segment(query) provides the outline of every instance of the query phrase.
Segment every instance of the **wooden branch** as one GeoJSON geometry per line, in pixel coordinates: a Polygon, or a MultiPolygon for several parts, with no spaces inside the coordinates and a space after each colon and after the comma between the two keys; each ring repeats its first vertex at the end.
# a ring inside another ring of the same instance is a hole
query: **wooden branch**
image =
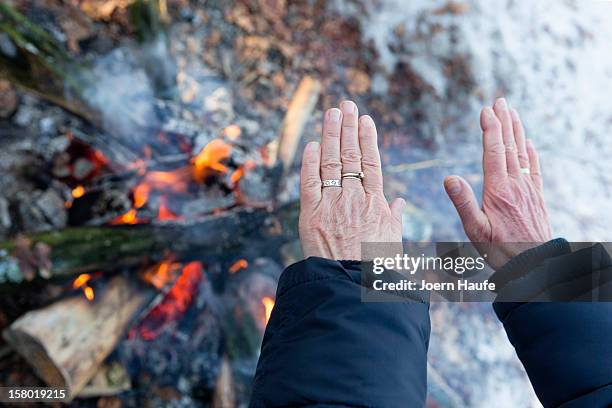
{"type": "Polygon", "coordinates": [[[68,228],[64,230],[22,236],[9,241],[0,242],[0,293],[13,291],[24,281],[32,280],[30,275],[31,269],[45,269],[34,278],[37,282],[46,279],[60,279],[91,271],[115,270],[122,267],[134,267],[160,261],[169,251],[181,258],[186,259],[194,254],[201,255],[221,254],[233,248],[261,246],[263,251],[277,240],[287,240],[297,238],[297,217],[299,209],[296,203],[291,203],[271,213],[264,209],[239,209],[204,217],[191,223],[181,222],[164,225],[153,225],[149,224],[117,226],[68,228]],[[42,246],[45,250],[36,250],[42,246]]]}
{"type": "Polygon", "coordinates": [[[232,371],[227,355],[224,355],[222,358],[218,376],[216,381],[212,404],[212,408],[231,408],[236,407],[235,386],[233,378],[232,371]]]}
{"type": "Polygon", "coordinates": [[[306,123],[311,116],[320,94],[321,86],[319,81],[309,76],[305,76],[301,81],[290,102],[283,123],[282,129],[278,140],[271,146],[271,150],[270,166],[275,165],[277,161],[281,161],[285,172],[292,166],[306,123]]]}
{"type": "Polygon", "coordinates": [[[84,88],[87,77],[86,69],[75,61],[60,43],[44,30],[8,4],[0,4],[0,32],[7,34],[14,47],[13,55],[0,51],[0,75],[6,78],[15,84],[93,123],[99,123],[99,115],[87,107],[78,97],[84,88]]]}
{"type": "Polygon", "coordinates": [[[8,4],[0,4],[0,33],[6,34],[11,46],[0,50],[0,78],[5,78],[18,87],[66,110],[84,120],[94,128],[83,132],[75,132],[76,138],[81,138],[92,146],[100,150],[112,161],[124,166],[136,159],[126,140],[119,135],[110,135],[99,130],[104,128],[101,112],[89,103],[86,95],[86,90],[97,83],[98,79],[89,65],[72,57],[61,43],[43,29],[8,4]]]}
{"type": "Polygon", "coordinates": [[[68,400],[74,398],[95,374],[99,366],[113,350],[141,310],[154,298],[155,290],[144,287],[133,281],[122,276],[118,276],[111,279],[107,286],[99,290],[93,303],[81,295],[63,299],[47,307],[26,314],[17,320],[3,332],[3,336],[10,345],[29,362],[39,376],[50,386],[63,387],[68,390],[68,400]]]}

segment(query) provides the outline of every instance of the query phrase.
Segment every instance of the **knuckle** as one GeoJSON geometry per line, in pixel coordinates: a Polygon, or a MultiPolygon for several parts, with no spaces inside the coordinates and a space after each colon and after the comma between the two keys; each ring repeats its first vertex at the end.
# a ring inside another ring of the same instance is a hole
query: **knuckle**
{"type": "Polygon", "coordinates": [[[340,170],[342,166],[340,162],[333,160],[329,160],[329,159],[324,161],[321,165],[321,169],[323,170],[332,171],[340,170]]]}
{"type": "Polygon", "coordinates": [[[515,143],[509,142],[505,144],[505,151],[508,153],[514,153],[517,151],[515,143]]]}
{"type": "Polygon", "coordinates": [[[326,137],[335,138],[339,137],[340,133],[339,129],[335,127],[328,127],[330,128],[326,128],[325,133],[324,133],[326,137]]]}
{"type": "Polygon", "coordinates": [[[506,151],[506,147],[501,143],[494,143],[490,145],[489,145],[487,149],[487,152],[497,155],[505,155],[506,151]]]}
{"type": "Polygon", "coordinates": [[[348,162],[357,162],[361,161],[361,153],[358,149],[354,148],[343,148],[341,156],[343,161],[348,162]]]}
{"type": "Polygon", "coordinates": [[[381,183],[372,181],[365,181],[364,179],[363,185],[365,189],[369,192],[377,193],[382,192],[383,188],[381,183]]]}
{"type": "Polygon", "coordinates": [[[302,179],[302,187],[307,190],[321,188],[322,183],[321,183],[320,179],[313,177],[306,177],[302,179]]]}
{"type": "Polygon", "coordinates": [[[381,166],[380,161],[377,160],[369,157],[369,154],[367,158],[365,155],[362,159],[362,167],[367,168],[377,168],[381,166]]]}
{"type": "Polygon", "coordinates": [[[352,114],[345,114],[344,119],[342,123],[342,127],[344,128],[348,128],[353,129],[351,128],[356,128],[358,124],[356,115],[352,114]]]}
{"type": "Polygon", "coordinates": [[[488,241],[489,239],[487,230],[486,226],[476,223],[472,223],[466,227],[466,234],[471,240],[475,242],[482,241],[488,241]]]}

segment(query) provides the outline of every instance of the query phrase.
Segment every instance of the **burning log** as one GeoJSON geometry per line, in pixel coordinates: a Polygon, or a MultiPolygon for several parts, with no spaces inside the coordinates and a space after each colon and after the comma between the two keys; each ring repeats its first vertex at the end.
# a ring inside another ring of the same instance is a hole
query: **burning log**
{"type": "Polygon", "coordinates": [[[98,367],[112,351],[143,308],[155,297],[155,289],[146,288],[122,276],[118,276],[111,279],[106,287],[98,292],[94,301],[90,301],[81,295],[63,299],[45,308],[30,312],[15,321],[3,334],[6,341],[30,363],[40,377],[50,386],[63,387],[67,389],[69,399],[74,398],[95,374],[98,367]]]}
{"type": "Polygon", "coordinates": [[[305,125],[310,117],[319,97],[321,86],[319,81],[309,76],[305,76],[301,81],[288,107],[283,123],[283,127],[278,140],[274,141],[275,145],[271,146],[270,166],[275,165],[277,161],[281,161],[283,165],[285,172],[290,168],[293,163],[298,146],[304,130],[305,125]]]}
{"type": "Polygon", "coordinates": [[[192,253],[213,255],[224,253],[233,248],[261,245],[262,252],[276,240],[296,239],[297,235],[297,220],[298,208],[296,204],[289,204],[272,213],[264,209],[238,209],[207,216],[193,222],[177,222],[161,225],[144,224],[100,227],[80,227],[19,237],[9,241],[0,242],[0,292],[14,290],[15,284],[36,279],[63,278],[86,272],[112,270],[122,267],[138,266],[162,260],[169,251],[179,258],[188,258],[192,253]]]}

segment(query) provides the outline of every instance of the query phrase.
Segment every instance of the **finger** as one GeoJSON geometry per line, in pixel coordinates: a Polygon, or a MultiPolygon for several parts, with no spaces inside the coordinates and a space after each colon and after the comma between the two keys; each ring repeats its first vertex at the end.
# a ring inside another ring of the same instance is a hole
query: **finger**
{"type": "MultiPolygon", "coordinates": [[[[351,101],[344,101],[339,105],[342,112],[342,126],[340,142],[342,169],[343,174],[349,172],[357,173],[361,172],[361,152],[358,139],[358,110],[356,105],[351,101]]],[[[352,189],[361,189],[361,181],[353,178],[345,178],[343,181],[343,188],[352,189]]]]}
{"type": "Polygon", "coordinates": [[[364,174],[363,185],[366,193],[378,193],[383,191],[383,180],[380,156],[377,143],[377,133],[374,121],[370,116],[366,115],[359,118],[359,143],[362,155],[361,163],[361,167],[364,174]]]}
{"type": "Polygon", "coordinates": [[[517,148],[517,152],[520,168],[530,168],[529,163],[529,158],[527,152],[523,126],[518,113],[516,109],[511,109],[512,127],[513,127],[515,143],[517,148]]]}
{"type": "Polygon", "coordinates": [[[539,160],[539,156],[531,139],[526,139],[526,147],[530,165],[530,175],[537,188],[541,190],[543,187],[543,183],[540,166],[539,160]]]}
{"type": "Polygon", "coordinates": [[[467,236],[473,242],[488,242],[491,234],[491,228],[486,214],[481,210],[471,187],[467,182],[460,177],[456,176],[450,176],[445,178],[444,184],[446,192],[453,203],[460,218],[467,236]]]}
{"type": "Polygon", "coordinates": [[[318,204],[321,198],[320,158],[320,146],[318,142],[310,142],[305,147],[302,160],[300,184],[300,197],[301,205],[305,208],[313,208],[318,204]]]}
{"type": "Polygon", "coordinates": [[[517,151],[512,124],[512,120],[510,114],[505,98],[499,98],[495,103],[493,109],[501,124],[503,141],[506,152],[506,158],[507,174],[516,176],[520,175],[520,167],[518,159],[517,151]]]}
{"type": "MultiPolygon", "coordinates": [[[[342,165],[340,159],[340,141],[342,112],[336,108],[332,108],[327,111],[324,117],[323,128],[323,132],[321,144],[320,161],[321,165],[320,174],[322,180],[327,180],[332,179],[337,180],[341,179],[341,171],[342,165]]],[[[327,187],[322,190],[327,194],[340,194],[340,188],[336,187],[327,187]]]]}
{"type": "Polygon", "coordinates": [[[505,147],[503,143],[501,125],[491,108],[486,107],[481,111],[480,122],[483,133],[483,163],[484,179],[485,185],[498,182],[507,176],[507,172],[505,152],[505,147]]]}
{"type": "Polygon", "coordinates": [[[400,198],[396,198],[390,205],[390,209],[392,214],[395,219],[401,222],[402,220],[402,215],[405,209],[406,205],[406,203],[404,199],[400,198]]]}

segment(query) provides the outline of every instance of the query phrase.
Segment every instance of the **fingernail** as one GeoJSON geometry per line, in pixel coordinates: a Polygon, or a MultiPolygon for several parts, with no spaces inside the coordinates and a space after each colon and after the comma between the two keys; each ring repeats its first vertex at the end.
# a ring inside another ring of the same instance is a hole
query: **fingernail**
{"type": "Polygon", "coordinates": [[[306,151],[311,152],[317,151],[319,148],[319,142],[315,141],[312,141],[307,144],[305,148],[306,151]]]}
{"type": "Polygon", "coordinates": [[[340,110],[336,108],[331,108],[333,109],[328,110],[328,115],[327,113],[328,119],[331,123],[337,123],[340,121],[341,115],[342,114],[340,110]]]}
{"type": "Polygon", "coordinates": [[[368,115],[365,115],[360,118],[360,124],[365,127],[374,127],[374,122],[372,118],[368,115]]]}
{"type": "Polygon", "coordinates": [[[462,187],[460,182],[456,177],[452,177],[448,179],[447,180],[447,189],[450,194],[455,195],[461,192],[462,187]]]}
{"type": "Polygon", "coordinates": [[[507,108],[507,103],[504,97],[497,99],[496,104],[497,107],[503,110],[506,110],[507,108]]]}
{"type": "Polygon", "coordinates": [[[343,112],[350,113],[354,113],[356,110],[356,104],[351,101],[343,101],[340,105],[340,107],[343,112]]]}
{"type": "Polygon", "coordinates": [[[495,115],[492,109],[488,107],[484,107],[483,111],[485,118],[486,121],[489,122],[495,119],[495,115]]]}

